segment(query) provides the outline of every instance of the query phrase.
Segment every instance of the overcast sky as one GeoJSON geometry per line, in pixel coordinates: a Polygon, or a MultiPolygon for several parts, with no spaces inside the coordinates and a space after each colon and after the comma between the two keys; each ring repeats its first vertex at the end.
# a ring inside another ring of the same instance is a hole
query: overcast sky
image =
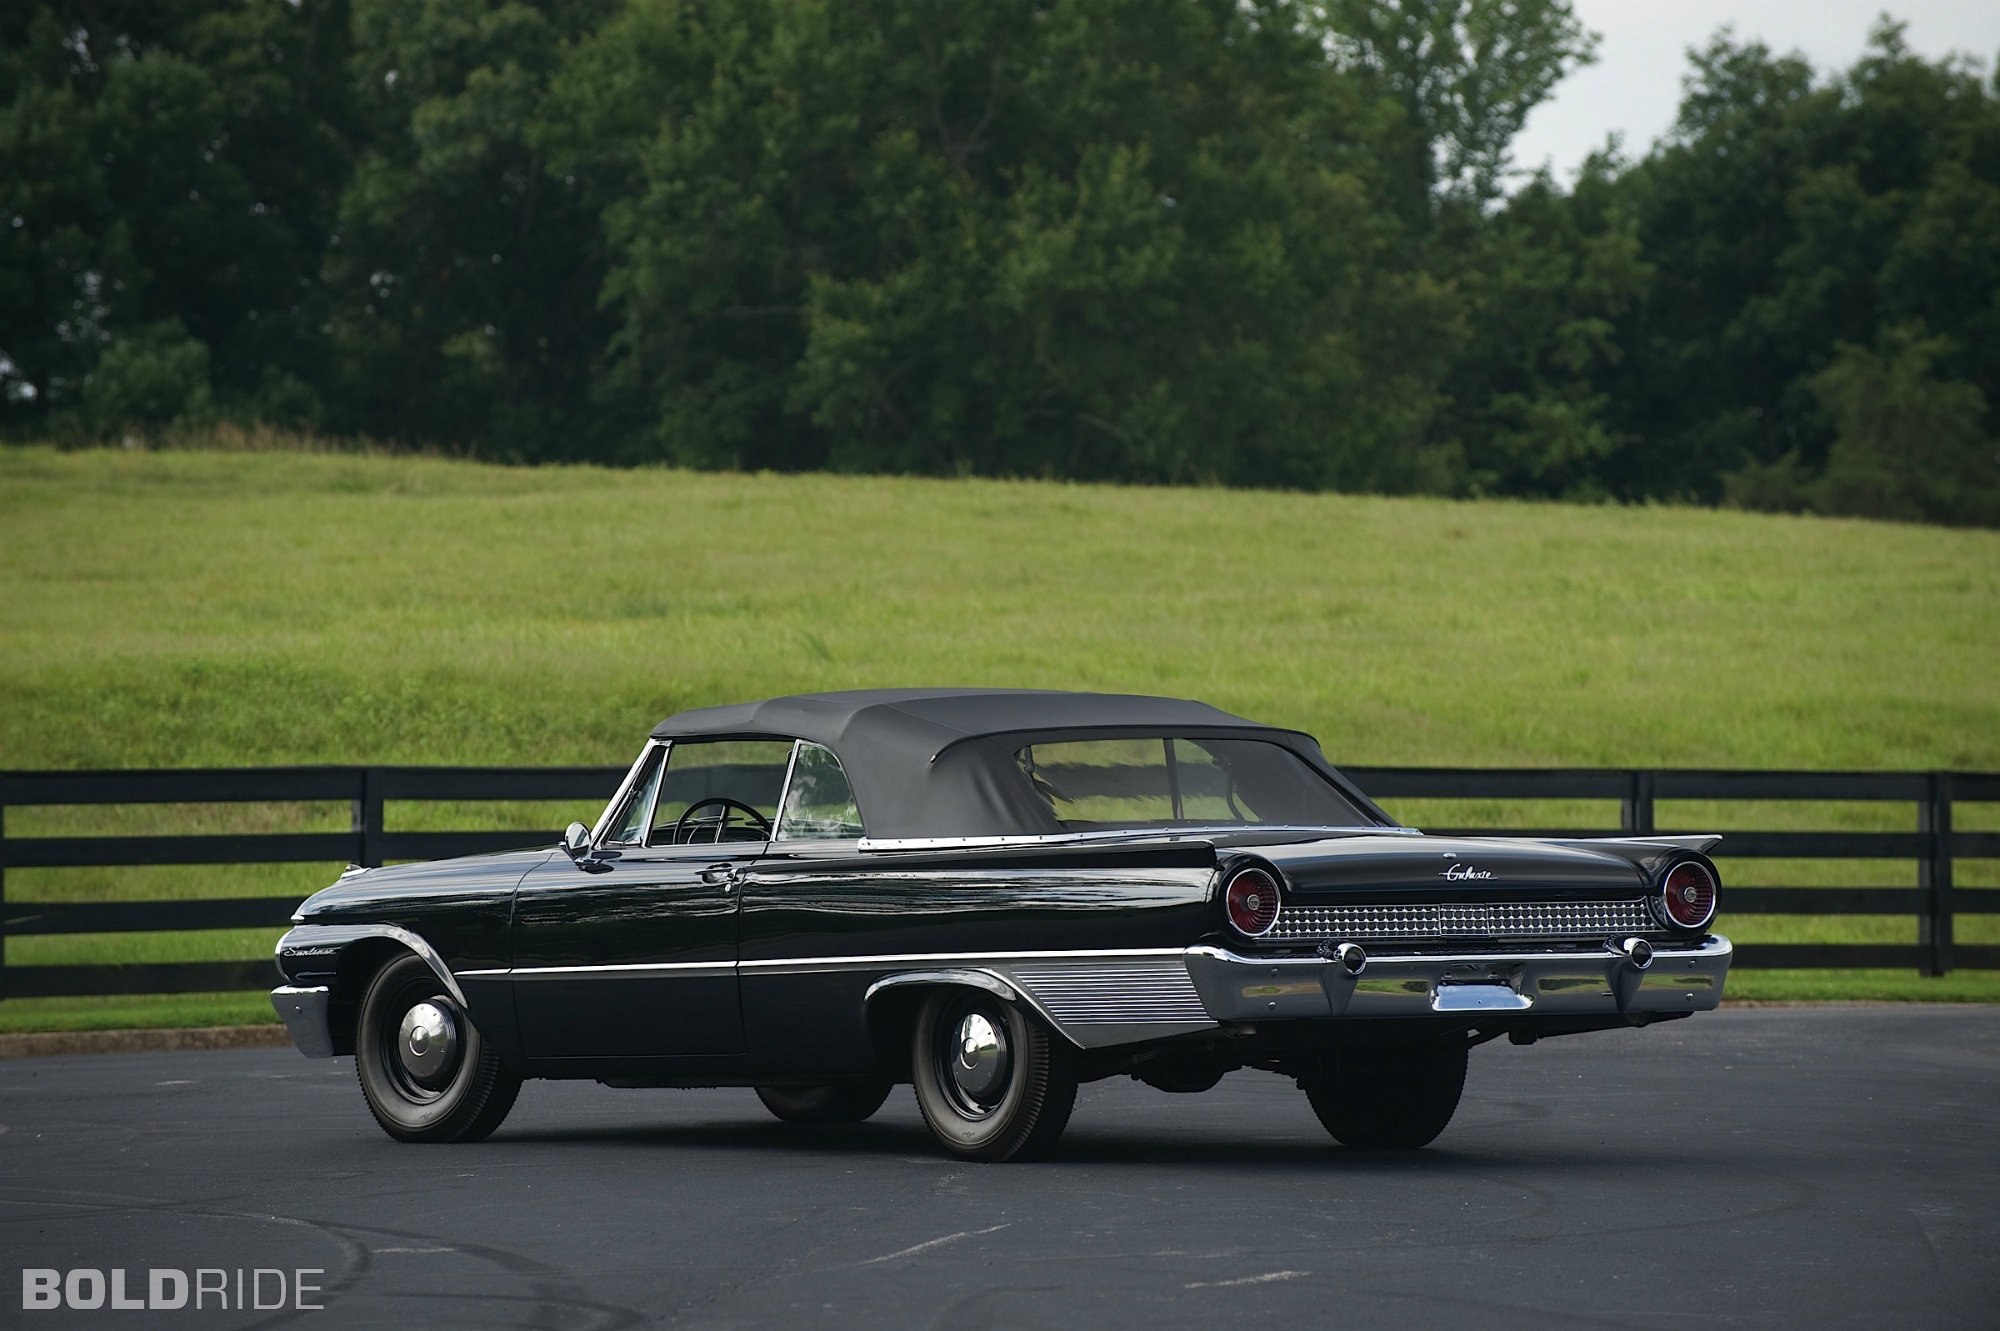
{"type": "Polygon", "coordinates": [[[1821,70],[1849,65],[1864,48],[1867,31],[1884,8],[1908,24],[1906,39],[1914,51],[1933,57],[1955,50],[1978,55],[1989,72],[2000,45],[2000,0],[1869,0],[1572,0],[1585,26],[1601,34],[1597,63],[1571,75],[1532,116],[1515,145],[1516,163],[1527,169],[1552,160],[1560,180],[1570,181],[1578,164],[1613,131],[1622,131],[1627,155],[1637,157],[1668,129],[1676,114],[1689,47],[1704,45],[1717,27],[1733,23],[1738,39],[1758,38],[1780,52],[1800,50],[1821,70]]]}

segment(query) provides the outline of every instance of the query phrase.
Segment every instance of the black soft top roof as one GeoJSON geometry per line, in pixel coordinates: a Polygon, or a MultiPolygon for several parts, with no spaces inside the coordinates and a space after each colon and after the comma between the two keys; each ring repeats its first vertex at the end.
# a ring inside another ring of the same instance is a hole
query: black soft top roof
{"type": "Polygon", "coordinates": [[[1371,816],[1393,822],[1327,763],[1311,735],[1262,725],[1199,702],[1146,696],[1009,689],[932,688],[858,690],[792,696],[681,712],[661,722],[651,733],[655,739],[750,737],[801,738],[833,750],[849,777],[871,838],[916,838],[1044,834],[1062,830],[1013,761],[1014,750],[1037,739],[1177,735],[1256,739],[1276,743],[1296,753],[1371,816]]]}

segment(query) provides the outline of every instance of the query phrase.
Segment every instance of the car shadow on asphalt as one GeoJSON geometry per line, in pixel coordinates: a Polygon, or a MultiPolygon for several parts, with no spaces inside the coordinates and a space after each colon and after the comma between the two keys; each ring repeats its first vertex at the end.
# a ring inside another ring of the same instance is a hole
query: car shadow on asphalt
{"type": "MultiPolygon", "coordinates": [[[[1709,1159],[1622,1142],[1574,1143],[1555,1150],[1540,1142],[1519,1150],[1493,1147],[1490,1141],[1455,1146],[1450,1135],[1420,1151],[1362,1151],[1331,1141],[1251,1139],[1184,1131],[1071,1129],[1048,1158],[1050,1164],[1310,1169],[1345,1172],[1453,1175],[1541,1167],[1618,1173],[1669,1172],[1716,1163],[1709,1159]]],[[[940,1163],[952,1163],[921,1124],[889,1123],[812,1127],[773,1122],[711,1122],[552,1126],[499,1131],[490,1139],[491,1145],[564,1145],[582,1147],[652,1147],[816,1155],[828,1158],[935,1159],[940,1163]]]]}

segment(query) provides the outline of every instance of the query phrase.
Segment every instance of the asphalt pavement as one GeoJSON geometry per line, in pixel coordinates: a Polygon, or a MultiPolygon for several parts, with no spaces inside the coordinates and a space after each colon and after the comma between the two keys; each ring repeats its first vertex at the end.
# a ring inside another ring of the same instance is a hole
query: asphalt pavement
{"type": "Polygon", "coordinates": [[[586,1083],[531,1083],[496,1137],[475,1146],[399,1146],[369,1120],[348,1059],[313,1063],[286,1049],[29,1058],[0,1063],[1,1325],[527,1327],[1207,1328],[1379,1328],[2000,1327],[2000,1008],[1858,1006],[1727,1010],[1656,1028],[1478,1048],[1459,1115],[1431,1150],[1382,1156],[1338,1147],[1288,1080],[1244,1071],[1204,1095],[1168,1095],[1123,1078],[1087,1086],[1056,1158],[1033,1165],[962,1165],[934,1149],[905,1087],[865,1126],[809,1131],[773,1121],[748,1090],[617,1090],[586,1083]],[[223,1289],[177,1311],[27,1310],[13,1291],[22,1270],[57,1270],[84,1302],[122,1270],[127,1301],[145,1302],[155,1268],[223,1289]]]}

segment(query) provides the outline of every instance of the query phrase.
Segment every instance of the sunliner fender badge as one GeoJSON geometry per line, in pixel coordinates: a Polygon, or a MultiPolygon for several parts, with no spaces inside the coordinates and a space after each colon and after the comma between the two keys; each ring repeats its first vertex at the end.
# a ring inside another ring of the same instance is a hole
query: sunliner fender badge
{"type": "Polygon", "coordinates": [[[338,949],[367,938],[385,938],[399,943],[424,960],[459,1004],[469,1006],[455,976],[438,952],[419,935],[398,926],[383,924],[337,925],[305,925],[297,925],[279,940],[275,952],[281,957],[297,952],[301,946],[338,949]]]}

